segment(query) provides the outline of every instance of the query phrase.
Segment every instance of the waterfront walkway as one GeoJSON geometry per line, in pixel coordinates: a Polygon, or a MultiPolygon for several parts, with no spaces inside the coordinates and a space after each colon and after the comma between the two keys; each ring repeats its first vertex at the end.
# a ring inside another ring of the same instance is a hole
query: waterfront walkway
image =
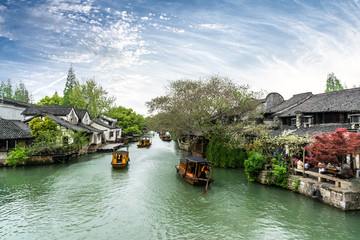
{"type": "Polygon", "coordinates": [[[112,144],[107,144],[101,147],[96,151],[101,152],[110,152],[115,151],[120,148],[122,147],[126,147],[126,144],[118,143],[110,143],[112,144]]]}

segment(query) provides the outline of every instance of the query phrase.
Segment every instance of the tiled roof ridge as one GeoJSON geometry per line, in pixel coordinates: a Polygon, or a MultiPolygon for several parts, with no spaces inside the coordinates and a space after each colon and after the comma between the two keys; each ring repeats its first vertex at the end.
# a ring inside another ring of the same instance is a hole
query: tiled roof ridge
{"type": "Polygon", "coordinates": [[[355,87],[357,88],[351,88],[340,90],[333,91],[327,92],[322,93],[314,94],[314,96],[323,95],[330,95],[342,93],[346,92],[355,91],[359,91],[360,89],[360,87],[355,87]]]}
{"type": "Polygon", "coordinates": [[[1,118],[0,119],[0,127],[1,125],[0,134],[0,139],[19,139],[32,138],[30,128],[20,120],[9,120],[1,118]]]}

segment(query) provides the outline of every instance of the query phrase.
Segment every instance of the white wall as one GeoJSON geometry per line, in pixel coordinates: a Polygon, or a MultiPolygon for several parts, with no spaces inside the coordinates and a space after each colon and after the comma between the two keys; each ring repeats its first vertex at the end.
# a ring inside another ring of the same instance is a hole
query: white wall
{"type": "Polygon", "coordinates": [[[92,123],[91,126],[97,129],[102,130],[104,131],[105,139],[105,141],[114,141],[116,137],[115,138],[115,131],[113,130],[111,130],[98,124],[96,123],[92,123]],[[113,136],[114,135],[112,138],[109,138],[109,135],[110,131],[113,131],[114,132],[113,136]]]}
{"type": "Polygon", "coordinates": [[[88,125],[89,125],[91,121],[90,118],[89,113],[88,115],[87,111],[82,120],[82,122],[83,124],[88,125]]]}
{"type": "Polygon", "coordinates": [[[24,116],[20,114],[26,109],[23,107],[16,107],[14,106],[1,103],[0,104],[0,117],[4,119],[13,120],[19,120],[23,121],[24,120],[24,116]]]}

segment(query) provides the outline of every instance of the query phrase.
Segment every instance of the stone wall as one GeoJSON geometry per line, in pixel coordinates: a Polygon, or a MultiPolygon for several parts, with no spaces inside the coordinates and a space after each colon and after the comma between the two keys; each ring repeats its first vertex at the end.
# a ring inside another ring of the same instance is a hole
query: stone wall
{"type": "Polygon", "coordinates": [[[46,164],[50,164],[55,163],[55,162],[52,156],[33,156],[28,159],[27,158],[26,165],[33,165],[46,164]]]}
{"type": "Polygon", "coordinates": [[[7,152],[0,152],[0,166],[4,166],[7,159],[7,152]]]}
{"type": "MultiPolygon", "coordinates": [[[[345,189],[336,187],[332,184],[321,182],[319,182],[315,179],[310,178],[306,178],[301,176],[290,175],[288,179],[288,186],[295,186],[295,178],[300,180],[300,184],[297,191],[301,194],[305,195],[312,198],[315,198],[325,203],[340,209],[345,210],[360,210],[360,191],[353,189],[345,189]]],[[[264,170],[259,174],[258,182],[263,184],[267,184],[266,176],[268,171],[264,170]]]]}

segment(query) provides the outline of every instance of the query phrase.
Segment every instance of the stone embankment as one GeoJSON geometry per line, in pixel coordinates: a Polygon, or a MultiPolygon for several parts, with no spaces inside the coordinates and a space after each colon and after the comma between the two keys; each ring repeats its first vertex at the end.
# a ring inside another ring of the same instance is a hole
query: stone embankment
{"type": "MultiPolygon", "coordinates": [[[[312,198],[315,198],[325,203],[340,209],[345,210],[360,210],[360,193],[359,189],[355,188],[351,182],[347,184],[340,187],[336,183],[332,184],[331,181],[320,182],[316,179],[310,177],[306,177],[295,175],[290,175],[288,178],[288,184],[292,190],[297,182],[300,182],[294,191],[312,198]]],[[[258,182],[264,184],[268,184],[267,180],[268,170],[264,170],[259,174],[258,182]]]]}

